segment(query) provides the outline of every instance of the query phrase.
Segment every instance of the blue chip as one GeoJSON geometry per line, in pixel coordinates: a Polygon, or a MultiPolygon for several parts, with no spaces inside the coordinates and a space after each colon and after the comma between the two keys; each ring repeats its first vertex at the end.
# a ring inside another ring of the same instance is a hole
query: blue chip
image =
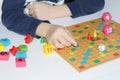
{"type": "Polygon", "coordinates": [[[81,64],[84,65],[88,63],[86,61],[82,61],[81,64]]]}
{"type": "Polygon", "coordinates": [[[6,47],[10,45],[10,40],[7,38],[2,38],[4,39],[0,39],[0,42],[6,47]]]}
{"type": "Polygon", "coordinates": [[[90,53],[85,53],[85,55],[86,57],[90,56],[90,53]]]}
{"type": "Polygon", "coordinates": [[[86,52],[89,53],[93,51],[91,49],[87,49],[86,52]]]}
{"type": "Polygon", "coordinates": [[[84,57],[83,60],[85,61],[89,59],[88,57],[84,57]]]}

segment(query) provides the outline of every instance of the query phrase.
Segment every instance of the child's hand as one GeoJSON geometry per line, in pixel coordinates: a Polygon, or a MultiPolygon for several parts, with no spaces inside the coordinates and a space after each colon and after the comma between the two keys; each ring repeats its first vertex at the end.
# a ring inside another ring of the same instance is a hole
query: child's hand
{"type": "Polygon", "coordinates": [[[63,27],[58,25],[54,25],[46,23],[41,23],[38,28],[37,27],[36,33],[38,36],[42,36],[46,37],[48,43],[52,43],[55,47],[56,48],[64,48],[66,46],[70,46],[72,44],[73,45],[77,44],[76,43],[73,37],[66,28],[63,27]]]}
{"type": "Polygon", "coordinates": [[[55,6],[49,5],[45,3],[41,2],[33,2],[33,3],[27,6],[27,7],[29,11],[29,15],[30,15],[38,19],[43,20],[48,20],[62,17],[67,17],[72,15],[72,14],[68,7],[66,6],[68,5],[63,5],[55,6]]]}
{"type": "Polygon", "coordinates": [[[31,4],[27,6],[29,7],[27,7],[29,11],[29,15],[30,15],[38,19],[43,20],[48,20],[52,18],[52,15],[50,15],[54,12],[53,9],[54,7],[45,3],[41,2],[34,2],[31,4]]]}

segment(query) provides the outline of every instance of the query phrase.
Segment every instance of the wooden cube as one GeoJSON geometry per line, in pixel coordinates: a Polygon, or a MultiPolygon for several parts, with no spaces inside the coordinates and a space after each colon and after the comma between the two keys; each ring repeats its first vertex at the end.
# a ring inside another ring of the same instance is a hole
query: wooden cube
{"type": "Polygon", "coordinates": [[[54,52],[54,46],[51,44],[45,44],[44,47],[44,52],[46,55],[51,54],[55,53],[54,52]]]}
{"type": "Polygon", "coordinates": [[[9,56],[10,53],[8,52],[0,52],[0,60],[6,61],[10,60],[9,59],[10,54],[9,56]]]}
{"type": "Polygon", "coordinates": [[[26,62],[25,58],[17,58],[15,59],[16,63],[16,66],[17,68],[22,67],[26,67],[26,62]]]}

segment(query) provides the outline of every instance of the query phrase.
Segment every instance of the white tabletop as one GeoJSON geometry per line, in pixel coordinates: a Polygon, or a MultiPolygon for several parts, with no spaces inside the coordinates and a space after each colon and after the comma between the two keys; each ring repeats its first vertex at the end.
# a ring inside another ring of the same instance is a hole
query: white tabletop
{"type": "MultiPolygon", "coordinates": [[[[80,73],[75,69],[61,57],[56,53],[53,55],[45,56],[43,52],[43,45],[41,45],[38,39],[34,39],[34,41],[29,45],[28,46],[29,49],[27,55],[28,56],[26,60],[27,60],[27,67],[23,68],[16,68],[15,65],[15,56],[14,58],[11,54],[9,61],[5,62],[0,61],[0,80],[120,80],[120,59],[117,59],[106,63],[95,67],[90,69],[86,71],[80,72],[80,73]]],[[[70,17],[53,20],[51,20],[52,23],[61,25],[66,26],[82,22],[89,20],[95,19],[101,17],[101,16],[104,12],[108,11],[112,14],[113,18],[112,19],[118,22],[120,22],[119,14],[120,14],[119,8],[120,0],[106,0],[106,3],[105,8],[101,11],[97,13],[90,15],[73,19],[69,18],[70,17]]],[[[17,46],[21,44],[24,44],[24,36],[22,36],[13,32],[9,31],[1,24],[0,25],[0,38],[4,38],[6,37],[10,39],[11,41],[11,45],[5,49],[8,50],[13,45],[17,46]]]]}

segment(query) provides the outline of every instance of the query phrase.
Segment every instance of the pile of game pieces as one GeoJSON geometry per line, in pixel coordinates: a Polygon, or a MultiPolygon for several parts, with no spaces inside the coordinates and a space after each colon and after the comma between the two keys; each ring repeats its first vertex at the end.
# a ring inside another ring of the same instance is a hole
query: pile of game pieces
{"type": "Polygon", "coordinates": [[[13,47],[9,50],[12,55],[15,56],[16,67],[26,67],[26,62],[27,54],[26,54],[28,50],[27,45],[23,44],[21,45],[17,46],[19,47],[11,46],[13,47]]]}
{"type": "Polygon", "coordinates": [[[17,68],[26,67],[26,61],[28,49],[27,45],[25,45],[28,44],[30,44],[32,42],[33,38],[30,34],[27,34],[24,39],[25,43],[27,44],[22,44],[17,47],[13,45],[10,50],[9,48],[9,51],[5,51],[5,47],[9,46],[11,44],[10,39],[6,38],[0,39],[0,61],[8,61],[11,53],[15,58],[15,63],[17,68]]]}
{"type": "Polygon", "coordinates": [[[8,61],[9,59],[10,53],[7,51],[5,51],[5,47],[9,46],[10,44],[10,40],[7,38],[2,38],[4,39],[0,39],[0,61],[8,61]]]}

